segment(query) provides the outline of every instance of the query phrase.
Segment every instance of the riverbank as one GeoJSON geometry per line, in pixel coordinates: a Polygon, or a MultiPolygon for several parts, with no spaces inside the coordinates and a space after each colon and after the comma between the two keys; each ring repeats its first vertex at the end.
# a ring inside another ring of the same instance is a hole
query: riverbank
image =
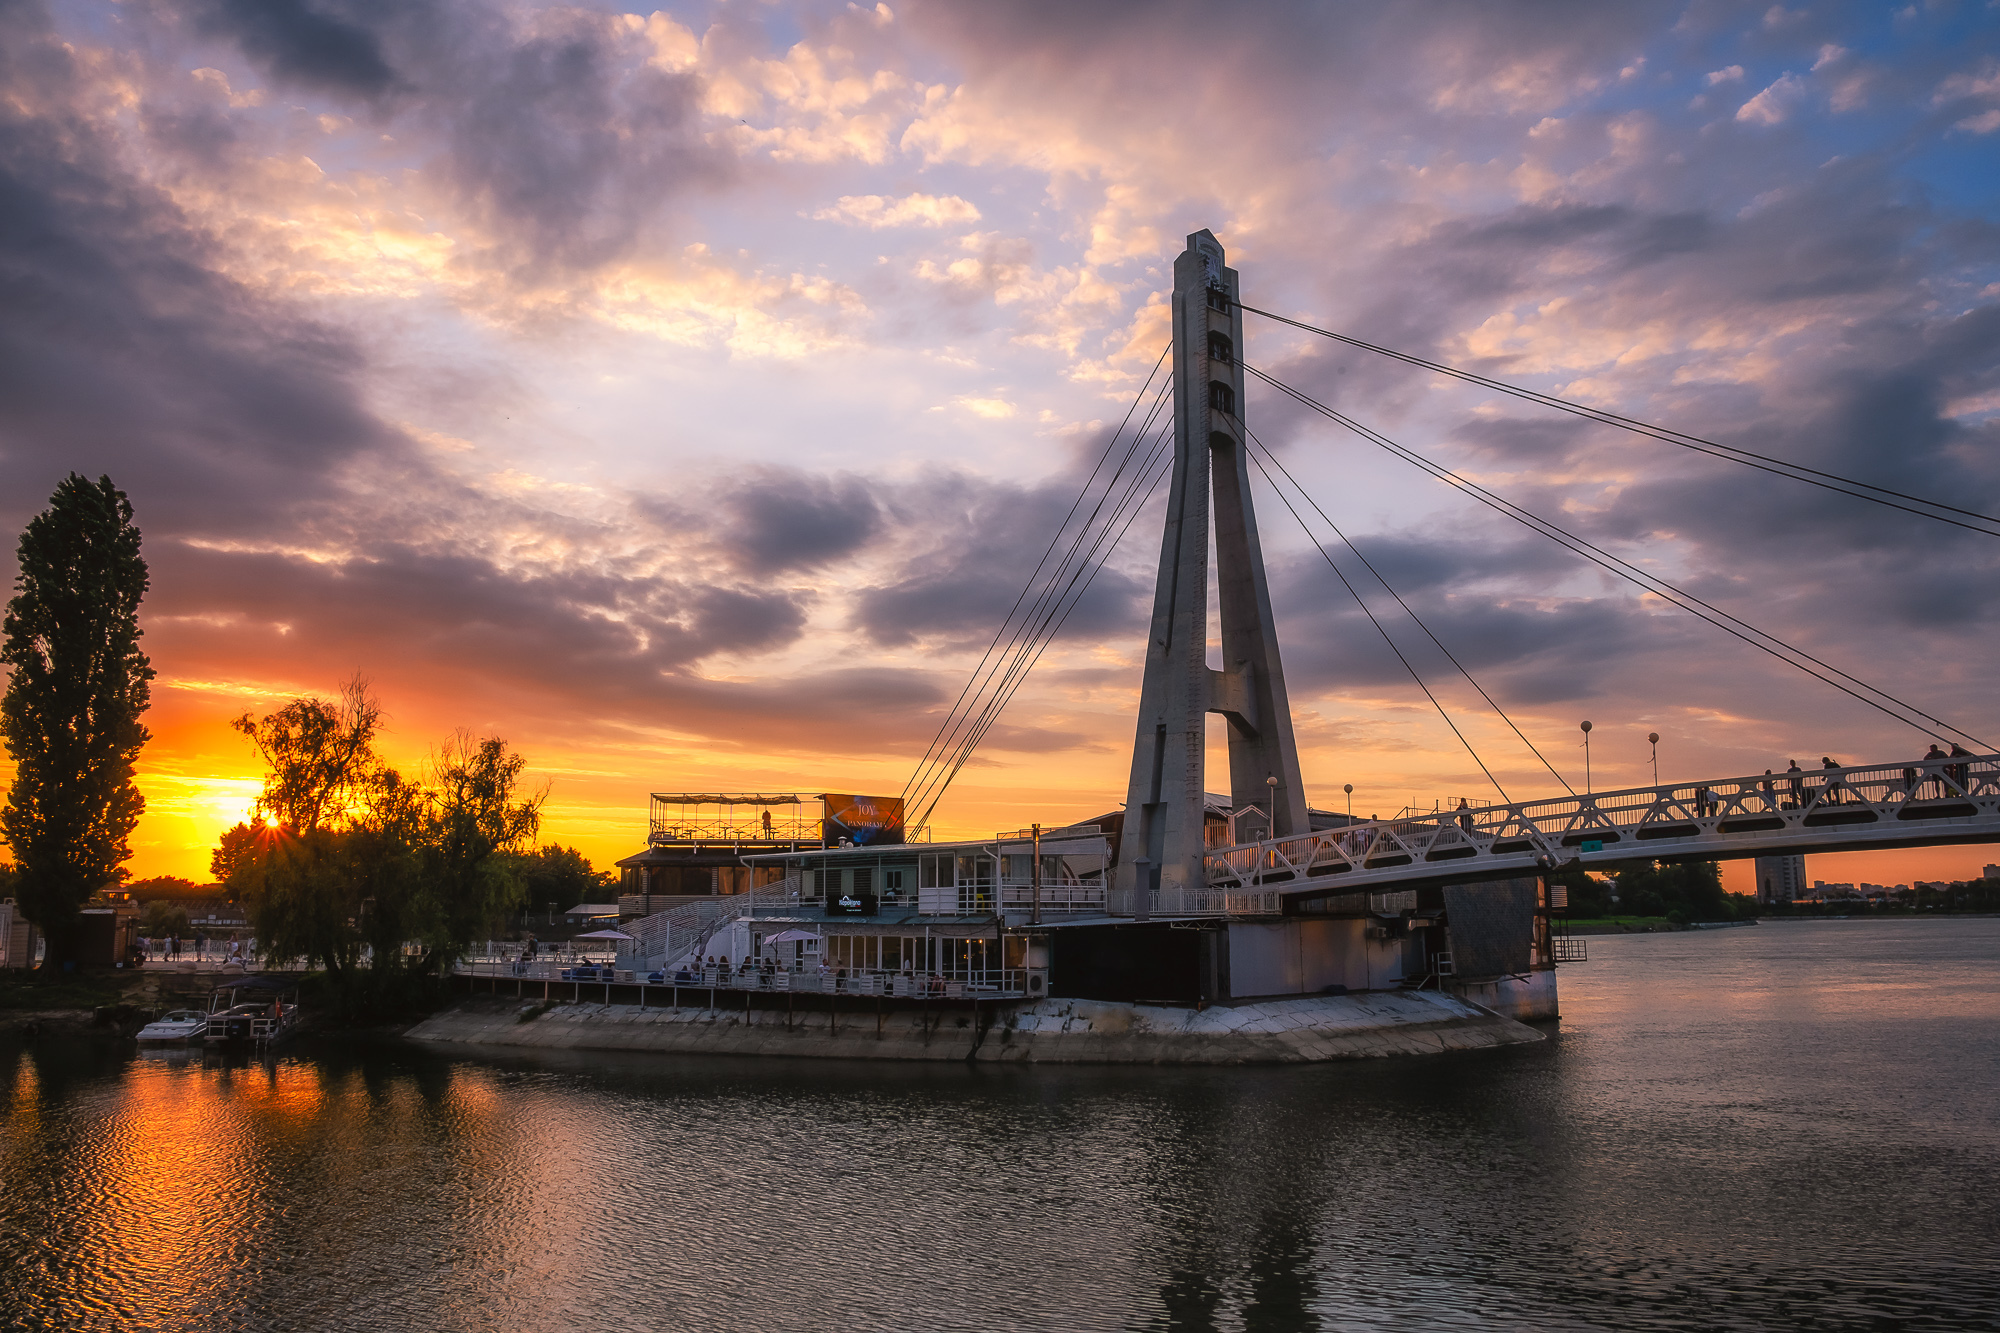
{"type": "Polygon", "coordinates": [[[1565,927],[1565,933],[1576,936],[1594,936],[1630,933],[1649,933],[1715,929],[1758,925],[1759,918],[1719,922],[1674,922],[1664,918],[1603,918],[1568,922],[1565,927]]]}
{"type": "Polygon", "coordinates": [[[1542,1031],[1454,997],[1430,992],[1399,991],[1356,995],[1285,998],[1201,1010],[1074,1000],[997,1005],[792,1011],[778,1008],[648,1007],[471,997],[417,1024],[404,1034],[412,1041],[450,1045],[934,1061],[1179,1064],[1297,1063],[1445,1052],[1540,1042],[1542,1031]]]}

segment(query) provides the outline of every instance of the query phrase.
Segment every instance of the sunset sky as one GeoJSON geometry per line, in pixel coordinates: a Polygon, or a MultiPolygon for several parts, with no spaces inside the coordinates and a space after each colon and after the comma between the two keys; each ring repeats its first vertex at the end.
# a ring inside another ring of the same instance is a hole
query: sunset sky
{"type": "MultiPolygon", "coordinates": [[[[897,792],[1163,345],[1171,258],[1203,226],[1223,240],[1252,305],[1713,438],[1992,514],[2000,489],[2000,5],[1710,4],[711,3],[659,10],[422,0],[0,1],[0,526],[17,533],[67,471],[110,475],[134,503],[154,581],[142,617],[157,679],[132,872],[206,877],[209,848],[256,794],[255,757],[226,719],[367,675],[390,711],[389,753],[411,765],[454,727],[507,737],[551,785],[545,834],[606,862],[640,847],[649,789],[897,792]]],[[[1556,415],[1254,321],[1246,357],[1368,424],[1973,733],[1999,739],[2000,542],[1556,415]]],[[[1253,386],[1246,416],[1454,652],[1579,788],[1586,717],[1597,787],[1648,782],[1648,730],[1667,780],[1918,755],[1928,739],[1583,566],[1571,555],[1253,386]]],[[[1310,797],[1364,815],[1492,791],[1281,506],[1257,496],[1310,797]]],[[[975,834],[1104,812],[1122,799],[1159,519],[1152,510],[938,812],[940,834],[975,834]]],[[[1404,619],[1385,621],[1517,798],[1556,785],[1404,619]]],[[[1963,877],[2000,853],[1981,847],[1813,859],[1817,879],[1963,877]]]]}

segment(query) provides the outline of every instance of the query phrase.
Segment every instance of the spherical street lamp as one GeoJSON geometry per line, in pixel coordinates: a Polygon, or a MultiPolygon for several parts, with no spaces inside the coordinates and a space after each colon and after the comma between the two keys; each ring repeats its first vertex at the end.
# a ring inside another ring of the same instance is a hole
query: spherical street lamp
{"type": "Polygon", "coordinates": [[[1586,719],[1580,724],[1583,735],[1583,745],[1586,751],[1586,794],[1590,793],[1592,789],[1592,784],[1590,772],[1590,757],[1589,736],[1592,729],[1592,723],[1586,719]]]}

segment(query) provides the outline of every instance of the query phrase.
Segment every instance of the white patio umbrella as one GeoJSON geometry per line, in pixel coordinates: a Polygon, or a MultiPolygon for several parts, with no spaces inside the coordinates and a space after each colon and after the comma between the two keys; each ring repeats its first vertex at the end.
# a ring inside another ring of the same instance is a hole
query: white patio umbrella
{"type": "Polygon", "coordinates": [[[571,938],[579,940],[629,940],[637,938],[628,934],[617,930],[607,929],[577,935],[571,938]]]}

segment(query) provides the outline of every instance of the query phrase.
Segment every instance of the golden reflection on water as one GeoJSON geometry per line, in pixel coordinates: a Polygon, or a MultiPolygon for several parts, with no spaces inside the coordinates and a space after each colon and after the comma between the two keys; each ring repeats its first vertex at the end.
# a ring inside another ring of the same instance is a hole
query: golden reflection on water
{"type": "Polygon", "coordinates": [[[1401,1328],[1452,1321],[1479,1328],[1987,1326],[2000,1301],[2000,1091],[2000,921],[1935,933],[1749,930],[1592,942],[1592,963],[1566,972],[1562,1033],[1544,1045],[1451,1058],[1276,1069],[965,1068],[554,1053],[492,1060],[386,1046],[298,1052],[268,1063],[62,1050],[0,1051],[0,1325],[78,1329],[521,1330],[771,1328],[1401,1328]]]}

